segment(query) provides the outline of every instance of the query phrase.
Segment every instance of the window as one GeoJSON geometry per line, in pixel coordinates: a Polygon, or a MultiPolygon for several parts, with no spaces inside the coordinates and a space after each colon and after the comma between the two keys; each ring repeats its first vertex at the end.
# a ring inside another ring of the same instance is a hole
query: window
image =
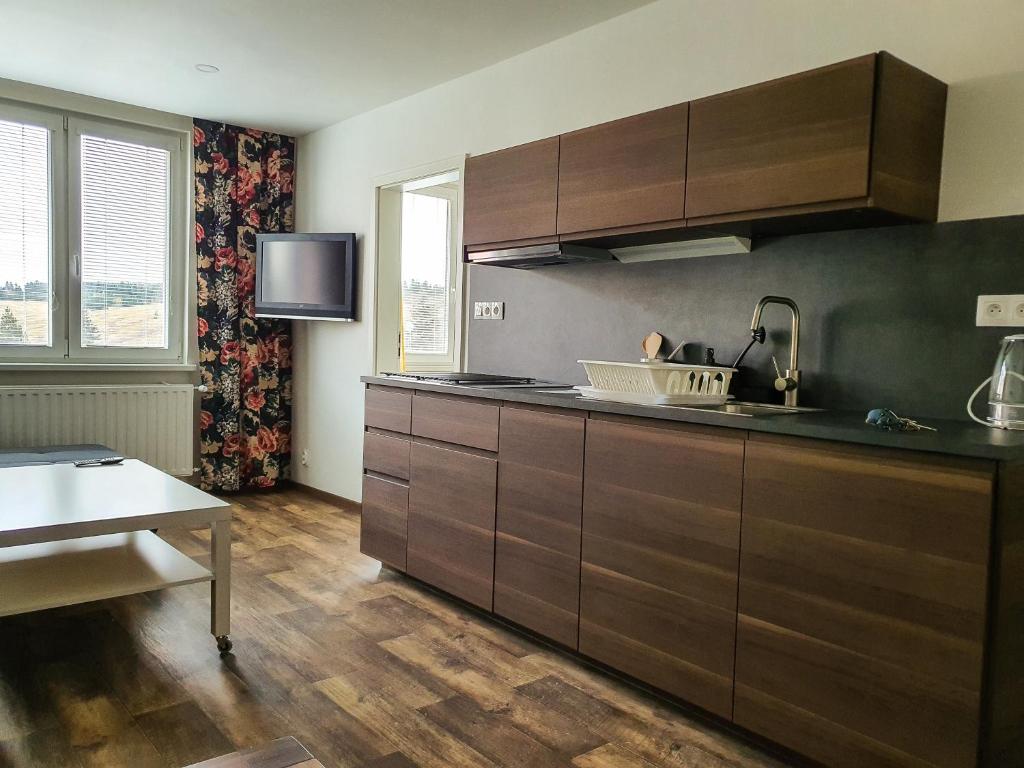
{"type": "Polygon", "coordinates": [[[455,371],[461,368],[461,316],[463,295],[459,212],[461,164],[457,169],[377,185],[377,217],[376,370],[381,371],[455,371]]]}
{"type": "Polygon", "coordinates": [[[52,337],[52,281],[51,272],[53,235],[51,217],[51,129],[46,125],[23,122],[0,115],[0,345],[22,349],[50,346],[52,337]]]}
{"type": "Polygon", "coordinates": [[[184,362],[183,336],[187,242],[185,228],[187,161],[180,136],[172,133],[0,104],[0,362],[42,362],[123,363],[184,362]]]}
{"type": "Polygon", "coordinates": [[[402,192],[401,279],[404,352],[407,359],[419,359],[427,363],[431,358],[442,359],[446,363],[451,359],[454,325],[450,322],[453,313],[454,295],[451,282],[454,270],[452,260],[452,211],[455,193],[451,190],[435,188],[413,192],[402,192]]]}

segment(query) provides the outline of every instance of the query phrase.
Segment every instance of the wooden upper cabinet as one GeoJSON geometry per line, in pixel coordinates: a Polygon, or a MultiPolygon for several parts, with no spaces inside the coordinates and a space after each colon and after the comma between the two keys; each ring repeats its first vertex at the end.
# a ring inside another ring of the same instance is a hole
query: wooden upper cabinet
{"type": "Polygon", "coordinates": [[[991,463],[752,434],[746,446],[734,722],[830,766],[854,768],[864,766],[969,768],[977,758],[995,466],[991,463]]]}
{"type": "Polygon", "coordinates": [[[876,95],[872,149],[871,190],[872,205],[913,218],[934,222],[937,218],[941,173],[947,93],[947,86],[935,78],[885,52],[880,52],[877,59],[876,95]]]}
{"type": "Polygon", "coordinates": [[[593,417],[586,423],[579,651],[727,719],[732,711],[737,576],[745,432],[618,417],[593,417]]]}
{"type": "Polygon", "coordinates": [[[883,211],[898,217],[931,220],[936,219],[945,109],[946,85],[884,52],[858,58],[692,102],[690,108],[686,203],[687,220],[694,224],[858,209],[883,211]]]}
{"type": "Polygon", "coordinates": [[[550,241],[555,240],[558,176],[559,138],[553,137],[500,151],[470,157],[466,160],[464,190],[464,245],[472,251],[472,246],[488,245],[495,246],[550,241]]]}
{"type": "Polygon", "coordinates": [[[761,210],[867,196],[874,86],[875,56],[871,55],[692,102],[690,112],[687,216],[692,218],[728,213],[761,210]]]}
{"type": "Polygon", "coordinates": [[[474,252],[563,241],[610,248],[671,242],[704,236],[709,232],[750,237],[937,220],[947,91],[946,84],[883,51],[790,76],[467,159],[465,182],[464,245],[470,262],[474,252]]]}
{"type": "Polygon", "coordinates": [[[557,231],[561,235],[660,222],[680,221],[684,216],[686,168],[688,104],[684,103],[564,134],[560,138],[557,231]]]}

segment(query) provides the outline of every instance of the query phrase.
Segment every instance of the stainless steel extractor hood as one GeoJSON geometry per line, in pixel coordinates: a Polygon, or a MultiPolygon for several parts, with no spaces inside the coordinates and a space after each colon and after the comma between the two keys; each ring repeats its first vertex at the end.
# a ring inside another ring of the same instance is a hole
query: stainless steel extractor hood
{"type": "Polygon", "coordinates": [[[523,269],[529,269],[543,266],[587,262],[609,261],[613,259],[612,253],[604,249],[561,243],[546,244],[471,253],[470,258],[471,263],[523,269]]]}

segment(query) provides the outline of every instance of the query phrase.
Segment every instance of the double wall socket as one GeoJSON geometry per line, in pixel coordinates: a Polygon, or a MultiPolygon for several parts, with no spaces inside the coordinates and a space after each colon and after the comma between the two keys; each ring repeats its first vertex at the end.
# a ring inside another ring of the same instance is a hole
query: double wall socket
{"type": "Polygon", "coordinates": [[[978,297],[976,316],[976,326],[1020,326],[1024,327],[1024,295],[982,295],[978,297]]]}
{"type": "Polygon", "coordinates": [[[491,301],[487,302],[474,302],[473,319],[485,319],[502,320],[504,317],[504,302],[498,301],[491,301]]]}

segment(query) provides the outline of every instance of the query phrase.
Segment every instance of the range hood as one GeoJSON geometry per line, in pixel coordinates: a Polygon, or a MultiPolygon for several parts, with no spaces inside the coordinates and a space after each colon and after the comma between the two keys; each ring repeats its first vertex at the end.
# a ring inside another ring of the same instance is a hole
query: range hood
{"type": "Polygon", "coordinates": [[[751,239],[729,235],[722,236],[711,236],[667,243],[615,248],[611,252],[618,261],[625,263],[631,263],[750,253],[752,248],[751,239]]]}
{"type": "Polygon", "coordinates": [[[610,249],[566,243],[555,243],[507,248],[469,253],[469,263],[523,269],[528,269],[553,265],[616,260],[626,264],[640,262],[747,253],[751,251],[751,241],[746,237],[710,235],[705,237],[662,243],[618,247],[610,249]]]}
{"type": "Polygon", "coordinates": [[[529,269],[544,266],[575,263],[609,261],[614,258],[610,251],[598,248],[562,243],[547,244],[501,249],[471,253],[470,258],[471,263],[522,269],[529,269]]]}

